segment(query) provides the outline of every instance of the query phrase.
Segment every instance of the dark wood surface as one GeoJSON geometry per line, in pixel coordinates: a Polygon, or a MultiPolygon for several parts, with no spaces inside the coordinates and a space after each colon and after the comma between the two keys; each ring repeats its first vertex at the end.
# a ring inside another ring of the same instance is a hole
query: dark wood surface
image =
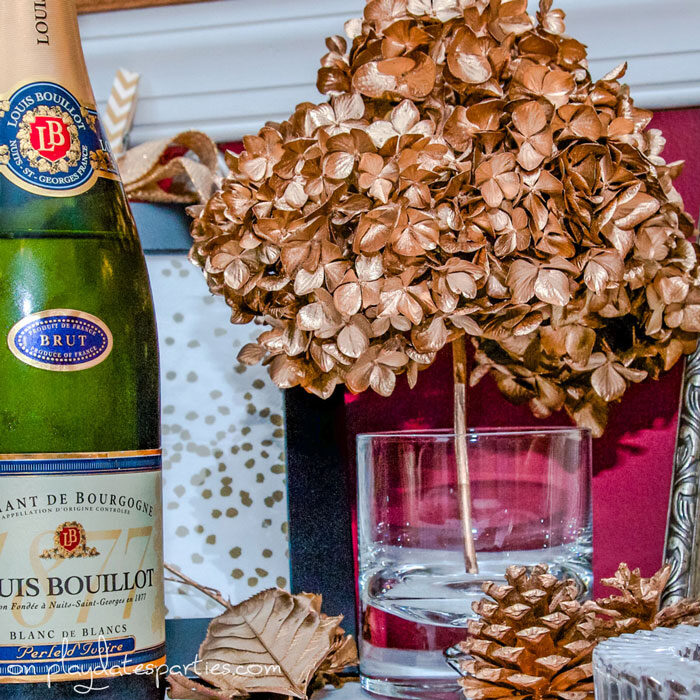
{"type": "Polygon", "coordinates": [[[206,2],[211,0],[77,0],[78,13],[89,13],[106,11],[147,7],[190,3],[195,2],[206,2]]]}

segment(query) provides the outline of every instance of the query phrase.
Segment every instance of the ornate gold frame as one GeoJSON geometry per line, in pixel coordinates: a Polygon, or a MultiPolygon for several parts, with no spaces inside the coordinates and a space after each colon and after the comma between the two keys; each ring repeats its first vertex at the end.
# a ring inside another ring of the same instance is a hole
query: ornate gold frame
{"type": "Polygon", "coordinates": [[[680,409],[666,534],[665,559],[672,567],[672,572],[664,593],[663,604],[669,604],[687,596],[700,597],[700,553],[696,542],[700,528],[700,347],[686,361],[680,409]]]}

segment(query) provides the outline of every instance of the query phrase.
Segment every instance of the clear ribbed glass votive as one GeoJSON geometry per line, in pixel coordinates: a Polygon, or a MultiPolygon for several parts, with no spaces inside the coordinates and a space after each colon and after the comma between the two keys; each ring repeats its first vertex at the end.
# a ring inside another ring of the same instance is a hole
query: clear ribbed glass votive
{"type": "Polygon", "coordinates": [[[672,629],[661,629],[626,634],[599,644],[594,651],[593,660],[595,691],[596,700],[678,700],[682,698],[700,698],[700,629],[692,626],[680,626],[672,629]]]}
{"type": "Polygon", "coordinates": [[[479,574],[466,574],[455,455],[455,435],[448,432],[402,432],[358,435],[358,480],[359,581],[362,627],[359,643],[362,687],[380,695],[404,698],[459,698],[458,673],[447,664],[442,651],[465,638],[467,620],[473,616],[471,603],[483,596],[481,586],[484,581],[503,582],[507,566],[546,563],[554,575],[577,578],[585,591],[591,581],[590,433],[579,428],[469,430],[467,439],[473,515],[472,530],[476,545],[479,574]]]}

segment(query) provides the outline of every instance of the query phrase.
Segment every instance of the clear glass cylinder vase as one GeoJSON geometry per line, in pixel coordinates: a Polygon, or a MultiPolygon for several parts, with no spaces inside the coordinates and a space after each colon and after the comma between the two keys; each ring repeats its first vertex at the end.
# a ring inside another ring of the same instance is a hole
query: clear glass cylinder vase
{"type": "Polygon", "coordinates": [[[358,435],[358,486],[359,588],[361,612],[360,669],[363,688],[380,695],[405,698],[459,698],[456,672],[446,663],[443,651],[466,637],[465,624],[473,615],[470,604],[482,596],[483,581],[503,582],[507,566],[547,563],[552,574],[577,578],[585,592],[591,585],[591,435],[586,429],[549,428],[541,429],[471,430],[466,434],[472,510],[471,530],[476,546],[479,574],[466,574],[454,433],[443,431],[400,432],[358,435]]]}

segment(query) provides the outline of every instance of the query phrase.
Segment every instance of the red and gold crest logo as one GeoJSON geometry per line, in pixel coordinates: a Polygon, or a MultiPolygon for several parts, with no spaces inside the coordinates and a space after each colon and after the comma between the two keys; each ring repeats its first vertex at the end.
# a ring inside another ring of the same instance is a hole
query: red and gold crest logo
{"type": "Polygon", "coordinates": [[[55,548],[44,550],[39,557],[44,558],[61,559],[79,557],[91,557],[98,556],[99,553],[96,548],[87,546],[87,536],[85,530],[81,524],[75,521],[71,521],[60,524],[57,528],[54,534],[55,548]]]}
{"type": "Polygon", "coordinates": [[[58,542],[60,548],[66,552],[69,553],[73,552],[82,542],[82,535],[80,526],[76,523],[65,523],[56,531],[56,535],[58,542]]]}
{"type": "Polygon", "coordinates": [[[61,118],[53,116],[36,116],[29,128],[31,145],[41,156],[53,162],[65,157],[71,146],[71,137],[67,125],[61,118]]]}
{"type": "Polygon", "coordinates": [[[17,135],[22,156],[28,160],[31,167],[43,172],[54,174],[66,172],[80,161],[81,149],[78,130],[71,115],[57,106],[41,105],[35,109],[27,111],[23,117],[17,135]]]}

